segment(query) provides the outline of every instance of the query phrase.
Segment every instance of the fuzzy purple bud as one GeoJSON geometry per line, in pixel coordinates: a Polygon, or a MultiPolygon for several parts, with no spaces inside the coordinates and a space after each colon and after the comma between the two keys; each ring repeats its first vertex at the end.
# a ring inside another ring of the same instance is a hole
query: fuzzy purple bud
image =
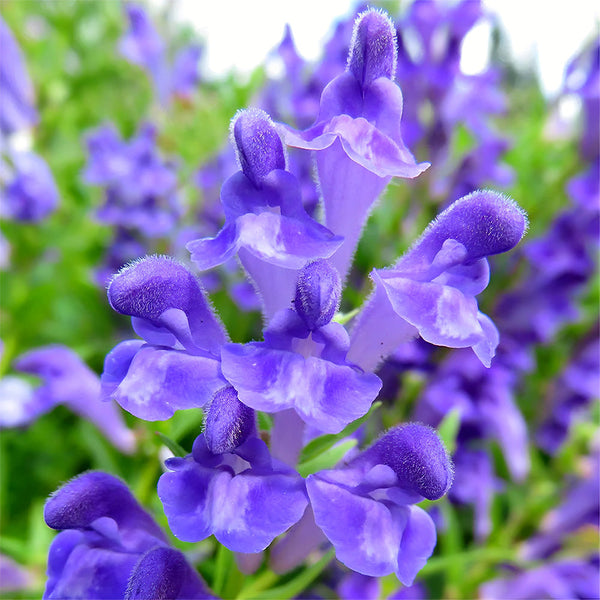
{"type": "Polygon", "coordinates": [[[479,259],[510,250],[518,243],[526,231],[528,223],[525,212],[511,199],[502,194],[488,190],[478,190],[456,201],[433,221],[424,232],[413,248],[403,260],[410,263],[414,257],[420,260],[425,255],[431,259],[437,254],[445,241],[449,239],[456,240],[466,248],[465,264],[472,263],[479,259]]]}
{"type": "Polygon", "coordinates": [[[317,260],[306,265],[299,273],[296,286],[296,291],[294,303],[296,311],[310,330],[315,330],[330,322],[338,308],[341,296],[341,280],[338,271],[324,260],[317,260]]]}
{"type": "Polygon", "coordinates": [[[386,465],[393,469],[398,478],[399,485],[406,490],[417,493],[430,500],[440,499],[449,489],[453,480],[453,469],[451,461],[443,444],[435,430],[430,427],[417,423],[410,423],[395,427],[382,436],[375,444],[365,451],[364,457],[386,465]]]}
{"type": "Polygon", "coordinates": [[[222,454],[226,452],[231,452],[248,439],[250,435],[256,432],[255,415],[254,410],[239,401],[236,390],[232,387],[228,386],[216,392],[211,402],[205,410],[205,440],[209,450],[214,454],[222,454]]]}
{"type": "Polygon", "coordinates": [[[164,311],[173,308],[179,309],[188,314],[203,295],[196,279],[184,266],[167,256],[150,256],[130,264],[115,275],[108,287],[108,299],[113,309],[120,313],[156,322],[164,311]]]}
{"type": "Polygon", "coordinates": [[[374,9],[370,9],[358,16],[355,23],[348,59],[347,69],[353,74],[362,87],[367,86],[380,77],[384,77],[390,79],[394,78],[396,67],[397,45],[395,28],[389,17],[381,11],[374,9]]]}
{"type": "Polygon", "coordinates": [[[267,113],[259,109],[247,109],[239,112],[232,121],[231,128],[232,142],[234,146],[240,166],[244,174],[253,182],[255,186],[260,187],[263,179],[272,171],[277,169],[284,170],[286,166],[286,157],[281,139],[275,128],[274,124],[267,113]]]}

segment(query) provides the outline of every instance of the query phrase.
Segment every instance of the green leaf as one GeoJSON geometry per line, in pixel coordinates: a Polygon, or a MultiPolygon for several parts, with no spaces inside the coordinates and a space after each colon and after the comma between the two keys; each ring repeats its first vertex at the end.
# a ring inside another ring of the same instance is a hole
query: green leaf
{"type": "Polygon", "coordinates": [[[456,439],[460,426],[461,416],[459,408],[454,408],[446,415],[440,424],[437,429],[439,435],[446,447],[447,451],[451,454],[454,452],[456,445],[456,439]]]}
{"type": "Polygon", "coordinates": [[[237,600],[287,600],[298,596],[317,578],[330,562],[333,558],[335,554],[335,550],[331,548],[318,562],[311,566],[300,571],[298,575],[289,581],[282,585],[268,590],[260,591],[256,590],[249,594],[247,590],[242,590],[241,594],[237,597],[237,600]]]}
{"type": "Polygon", "coordinates": [[[271,431],[273,424],[273,419],[269,414],[257,411],[259,429],[262,430],[271,431]]]}
{"type": "Polygon", "coordinates": [[[356,308],[351,311],[346,313],[341,313],[339,312],[334,315],[332,321],[339,323],[343,325],[350,321],[353,317],[357,315],[360,309],[361,308],[356,308]]]}
{"type": "Polygon", "coordinates": [[[354,439],[350,439],[333,446],[312,460],[299,464],[297,470],[302,477],[306,477],[311,474],[324,469],[328,469],[334,467],[345,455],[349,450],[358,444],[358,440],[354,439]]]}
{"type": "Polygon", "coordinates": [[[368,413],[347,426],[343,431],[338,434],[327,434],[311,440],[303,449],[299,458],[299,463],[302,464],[313,460],[337,443],[353,433],[365,422],[369,419],[372,414],[381,406],[382,402],[378,401],[373,403],[368,413]]]}
{"type": "Polygon", "coordinates": [[[160,432],[156,431],[155,434],[160,438],[161,442],[171,450],[176,457],[185,457],[189,452],[182,448],[179,444],[160,432]]]}

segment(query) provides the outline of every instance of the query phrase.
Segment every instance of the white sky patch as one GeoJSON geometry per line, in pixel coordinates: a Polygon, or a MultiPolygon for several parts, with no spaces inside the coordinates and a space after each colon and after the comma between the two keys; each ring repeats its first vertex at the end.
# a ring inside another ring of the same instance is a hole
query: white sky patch
{"type": "MultiPolygon", "coordinates": [[[[277,46],[282,38],[286,22],[290,24],[298,52],[308,60],[316,60],[321,55],[324,42],[333,30],[334,21],[351,14],[355,2],[348,0],[235,0],[216,2],[193,0],[174,0],[168,5],[177,22],[190,24],[206,41],[207,48],[203,61],[203,69],[208,77],[217,77],[230,72],[245,77],[258,65],[264,62],[269,52],[277,46]]],[[[543,89],[547,96],[555,96],[561,88],[566,65],[586,41],[599,33],[600,3],[596,0],[483,0],[484,6],[498,17],[507,33],[514,60],[538,65],[543,89]]],[[[475,27],[466,40],[462,65],[468,73],[478,73],[485,69],[489,52],[489,25],[483,24],[475,27]]],[[[148,0],[155,10],[163,10],[169,0],[148,0]]]]}

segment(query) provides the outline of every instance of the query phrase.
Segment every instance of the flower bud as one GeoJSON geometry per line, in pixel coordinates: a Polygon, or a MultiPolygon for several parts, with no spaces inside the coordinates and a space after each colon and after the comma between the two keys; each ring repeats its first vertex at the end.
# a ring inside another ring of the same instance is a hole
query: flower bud
{"type": "Polygon", "coordinates": [[[365,458],[372,460],[379,464],[384,464],[393,469],[397,476],[399,486],[408,491],[416,493],[430,500],[440,499],[449,489],[453,480],[453,466],[445,448],[437,433],[433,428],[417,423],[410,423],[392,428],[368,449],[364,453],[365,458]]]}
{"type": "Polygon", "coordinates": [[[392,80],[395,75],[397,51],[396,32],[393,24],[389,17],[383,12],[375,9],[370,9],[359,15],[356,19],[348,59],[347,68],[364,88],[380,77],[385,77],[392,80]]]}
{"type": "Polygon", "coordinates": [[[286,168],[286,156],[281,139],[269,115],[262,110],[256,108],[239,111],[232,121],[231,128],[232,142],[234,146],[242,172],[259,188],[262,181],[272,170],[286,168]]]}
{"type": "Polygon", "coordinates": [[[211,402],[205,410],[205,428],[204,433],[206,442],[209,449],[213,454],[221,454],[232,451],[246,441],[251,434],[255,433],[256,428],[254,411],[239,400],[236,390],[230,385],[216,392],[211,402]]]}
{"type": "Polygon", "coordinates": [[[310,330],[318,329],[331,321],[339,305],[341,294],[341,281],[338,271],[324,260],[317,260],[306,265],[299,273],[296,285],[295,309],[310,330]]]}

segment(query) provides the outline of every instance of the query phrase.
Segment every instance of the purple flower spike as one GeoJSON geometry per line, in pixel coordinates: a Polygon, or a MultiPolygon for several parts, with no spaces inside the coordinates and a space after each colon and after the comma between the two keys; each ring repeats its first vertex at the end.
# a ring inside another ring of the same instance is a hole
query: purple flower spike
{"type": "Polygon", "coordinates": [[[246,441],[250,435],[256,434],[256,419],[254,411],[239,401],[237,393],[233,387],[229,386],[216,392],[212,400],[205,410],[205,438],[208,449],[215,454],[221,454],[232,451],[246,441]]]}
{"type": "Polygon", "coordinates": [[[517,244],[527,228],[527,220],[524,212],[515,202],[500,194],[490,191],[477,191],[456,201],[430,224],[417,242],[393,267],[373,271],[372,278],[377,288],[364,307],[352,332],[349,359],[366,369],[372,369],[401,343],[419,335],[429,343],[456,348],[471,346],[484,365],[489,366],[498,342],[498,332],[490,319],[479,311],[475,297],[486,288],[489,280],[489,267],[486,256],[507,251],[517,244]]]}
{"type": "Polygon", "coordinates": [[[428,167],[429,163],[418,164],[402,140],[400,125],[403,107],[402,93],[393,80],[396,50],[395,31],[388,17],[381,11],[370,9],[359,15],[356,21],[346,71],[332,80],[322,92],[317,122],[309,129],[299,132],[282,125],[281,130],[287,145],[316,151],[316,160],[325,214],[325,225],[336,234],[344,237],[344,243],[330,260],[344,280],[364,224],[375,201],[393,177],[414,178],[428,167]]]}
{"type": "Polygon", "coordinates": [[[169,547],[164,534],[152,518],[137,502],[125,484],[114,476],[100,472],[89,472],[75,478],[57,491],[47,502],[44,511],[44,517],[50,528],[62,530],[51,544],[48,559],[48,579],[44,595],[45,599],[71,598],[77,600],[116,598],[168,598],[172,599],[197,598],[213,598],[196,572],[188,565],[180,552],[169,547]]]}
{"type": "Polygon", "coordinates": [[[214,314],[197,280],[185,267],[167,256],[150,256],[131,264],[116,275],[109,285],[108,296],[112,307],[123,314],[131,315],[133,328],[145,340],[129,340],[118,345],[107,355],[102,380],[102,391],[105,398],[113,398],[126,410],[140,418],[153,421],[171,418],[175,410],[204,406],[226,383],[220,373],[219,352],[227,337],[222,325],[214,314]]]}
{"type": "Polygon", "coordinates": [[[335,547],[337,559],[360,574],[377,577],[394,573],[404,585],[410,585],[433,551],[436,543],[435,526],[430,516],[414,504],[422,501],[424,497],[439,498],[449,489],[452,481],[452,468],[450,460],[440,440],[432,429],[418,424],[408,424],[391,430],[367,450],[355,457],[345,468],[323,471],[309,476],[306,483],[316,523],[335,547]]]}
{"type": "Polygon", "coordinates": [[[259,109],[247,109],[238,113],[234,118],[231,125],[232,139],[240,167],[243,173],[253,182],[256,187],[260,187],[263,179],[273,170],[286,170],[286,157],[281,140],[269,116],[263,111],[259,109]]]}
{"type": "Polygon", "coordinates": [[[338,308],[341,296],[341,281],[338,272],[324,261],[320,260],[310,263],[300,271],[296,286],[296,294],[294,303],[296,311],[312,332],[330,322],[338,308]]]}
{"type": "Polygon", "coordinates": [[[430,427],[416,423],[412,423],[396,427],[390,430],[363,454],[363,459],[370,460],[379,464],[384,464],[392,468],[398,479],[398,485],[406,490],[422,496],[430,500],[437,500],[447,493],[453,481],[453,471],[452,464],[445,448],[435,430],[430,427]]]}
{"type": "Polygon", "coordinates": [[[192,542],[199,541],[213,534],[225,546],[233,551],[245,553],[261,552],[277,537],[300,519],[307,505],[306,493],[303,480],[295,471],[271,457],[263,441],[255,437],[251,437],[231,452],[216,455],[208,449],[204,434],[195,440],[192,454],[184,458],[167,459],[166,466],[170,471],[161,476],[158,485],[158,493],[163,505],[172,532],[180,539],[192,542]]]}
{"type": "Polygon", "coordinates": [[[391,80],[395,77],[397,55],[395,27],[390,19],[384,12],[375,10],[368,10],[358,17],[355,26],[348,59],[348,69],[363,87],[367,87],[377,79],[383,77],[391,80]]]}

